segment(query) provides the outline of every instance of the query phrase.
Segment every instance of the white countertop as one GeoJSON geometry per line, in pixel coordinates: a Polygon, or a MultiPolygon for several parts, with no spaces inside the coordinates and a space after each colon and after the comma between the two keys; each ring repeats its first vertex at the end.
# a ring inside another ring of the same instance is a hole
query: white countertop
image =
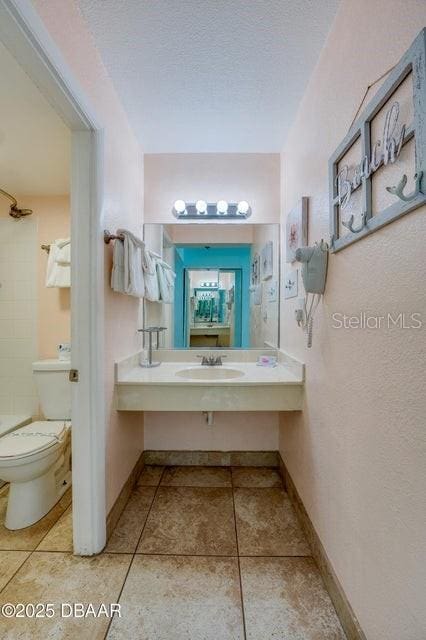
{"type": "Polygon", "coordinates": [[[117,376],[116,385],[133,385],[137,384],[150,385],[157,385],[202,386],[222,386],[281,385],[302,385],[304,380],[291,372],[286,366],[279,364],[275,367],[263,367],[251,362],[228,362],[222,366],[210,367],[200,365],[196,362],[163,362],[156,368],[146,368],[135,366],[127,372],[117,376]],[[223,379],[210,379],[202,380],[195,378],[183,378],[176,376],[177,372],[184,369],[195,369],[212,370],[212,377],[215,369],[236,369],[243,372],[243,376],[237,378],[223,379]]]}
{"type": "Polygon", "coordinates": [[[154,352],[154,360],[162,361],[159,366],[152,368],[139,367],[140,353],[136,353],[115,363],[116,405],[118,410],[129,411],[289,411],[300,410],[303,405],[304,365],[288,354],[278,350],[265,349],[251,350],[169,350],[165,349],[154,352]],[[226,364],[210,367],[201,365],[199,358],[205,355],[221,356],[226,364]],[[257,365],[257,358],[262,355],[275,355],[278,359],[278,365],[274,367],[262,367],[257,365]],[[182,377],[177,373],[193,368],[204,378],[182,377]],[[225,374],[227,370],[236,370],[243,375],[233,378],[214,378],[215,375],[225,374]],[[182,392],[185,388],[189,393],[182,392]]]}

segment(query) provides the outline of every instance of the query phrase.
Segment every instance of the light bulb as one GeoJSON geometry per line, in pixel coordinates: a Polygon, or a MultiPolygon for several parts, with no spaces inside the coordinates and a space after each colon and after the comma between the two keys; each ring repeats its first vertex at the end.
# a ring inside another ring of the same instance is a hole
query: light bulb
{"type": "Polygon", "coordinates": [[[206,201],[202,200],[198,200],[196,203],[196,209],[198,214],[201,215],[205,215],[207,212],[207,205],[206,201]]]}
{"type": "Polygon", "coordinates": [[[174,204],[174,209],[176,213],[181,215],[185,213],[186,209],[186,205],[185,201],[181,200],[176,200],[174,204]]]}
{"type": "Polygon", "coordinates": [[[218,214],[222,215],[226,215],[228,210],[228,204],[225,200],[221,200],[217,202],[217,210],[218,214]]]}
{"type": "Polygon", "coordinates": [[[237,211],[239,215],[243,215],[247,214],[250,208],[249,203],[246,201],[240,201],[237,206],[237,211]]]}

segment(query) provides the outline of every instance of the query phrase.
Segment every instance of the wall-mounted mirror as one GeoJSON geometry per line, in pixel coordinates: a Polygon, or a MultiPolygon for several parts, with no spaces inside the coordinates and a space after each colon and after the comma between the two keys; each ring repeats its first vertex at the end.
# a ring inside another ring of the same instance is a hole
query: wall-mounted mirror
{"type": "Polygon", "coordinates": [[[167,326],[162,346],[168,348],[227,348],[277,348],[279,344],[279,224],[167,224],[144,224],[144,239],[147,247],[161,256],[172,268],[176,275],[172,303],[167,303],[144,301],[144,326],[167,326]]]}

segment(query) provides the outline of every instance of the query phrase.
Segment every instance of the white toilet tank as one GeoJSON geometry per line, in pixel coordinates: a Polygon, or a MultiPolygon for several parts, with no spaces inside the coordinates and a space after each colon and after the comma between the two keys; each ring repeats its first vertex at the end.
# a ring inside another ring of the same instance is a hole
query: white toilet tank
{"type": "Polygon", "coordinates": [[[55,359],[34,362],[32,366],[42,413],[47,420],[71,420],[71,384],[69,381],[69,373],[71,366],[70,361],[62,361],[55,359]]]}

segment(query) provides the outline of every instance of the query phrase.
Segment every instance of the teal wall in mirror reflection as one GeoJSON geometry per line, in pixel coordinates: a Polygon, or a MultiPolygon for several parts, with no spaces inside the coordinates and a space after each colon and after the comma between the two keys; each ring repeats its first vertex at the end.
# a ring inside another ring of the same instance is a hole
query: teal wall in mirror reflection
{"type": "Polygon", "coordinates": [[[186,348],[188,344],[188,306],[185,302],[185,293],[188,285],[185,286],[185,280],[190,269],[214,269],[228,271],[235,271],[235,329],[232,347],[249,348],[250,344],[250,322],[249,311],[250,301],[249,297],[250,275],[250,258],[251,246],[247,244],[239,244],[237,245],[213,245],[209,246],[187,245],[176,245],[175,252],[175,270],[176,274],[175,287],[175,309],[174,348],[186,348]]]}

